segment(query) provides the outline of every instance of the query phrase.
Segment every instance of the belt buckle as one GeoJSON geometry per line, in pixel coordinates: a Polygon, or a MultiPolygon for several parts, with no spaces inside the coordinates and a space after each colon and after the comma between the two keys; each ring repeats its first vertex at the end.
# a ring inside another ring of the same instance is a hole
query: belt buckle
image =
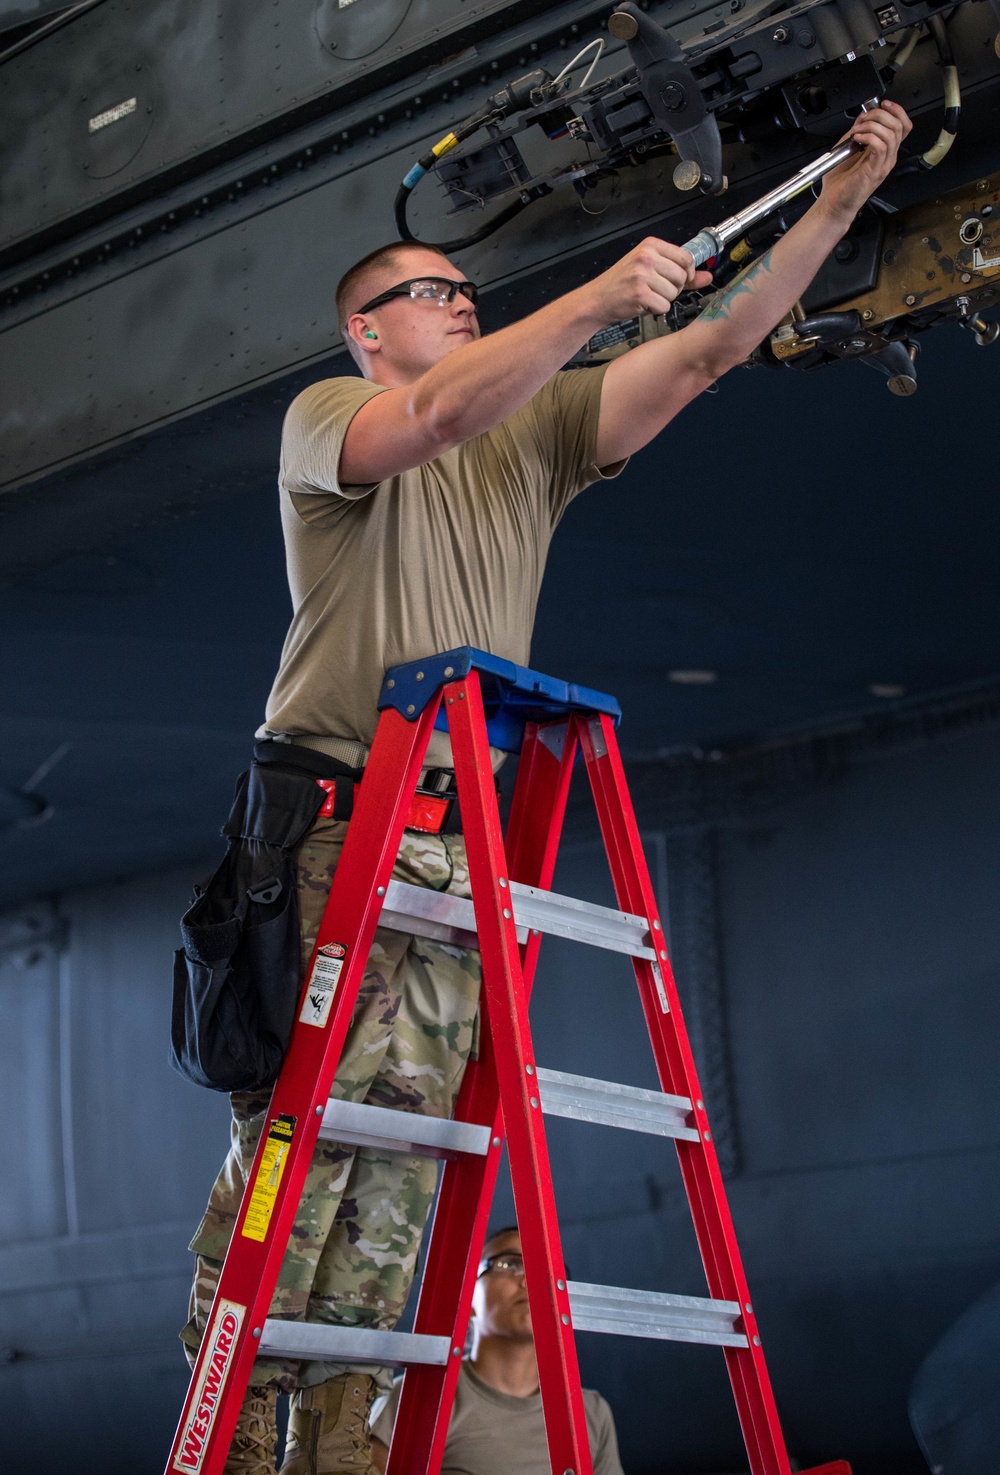
{"type": "Polygon", "coordinates": [[[424,833],[440,834],[449,823],[457,795],[454,770],[443,768],[435,768],[426,770],[423,783],[417,786],[405,828],[424,833]]]}
{"type": "Polygon", "coordinates": [[[315,779],[316,784],[326,792],[326,797],[318,812],[317,817],[330,817],[334,814],[336,779],[315,779]]]}
{"type": "Polygon", "coordinates": [[[439,834],[443,831],[449,820],[454,799],[417,789],[407,817],[405,828],[422,833],[439,834]]]}
{"type": "MultiPolygon", "coordinates": [[[[427,771],[424,784],[417,787],[407,817],[405,828],[422,833],[438,834],[444,831],[450,820],[457,795],[454,783],[454,771],[447,769],[433,769],[427,771]]],[[[316,783],[327,794],[316,816],[328,818],[335,815],[337,779],[316,779],[316,783]]]]}

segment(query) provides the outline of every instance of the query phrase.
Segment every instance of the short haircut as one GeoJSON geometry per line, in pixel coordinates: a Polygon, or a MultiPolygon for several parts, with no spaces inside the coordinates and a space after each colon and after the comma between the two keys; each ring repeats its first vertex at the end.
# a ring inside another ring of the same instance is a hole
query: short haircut
{"type": "MultiPolygon", "coordinates": [[[[482,1259],[491,1259],[490,1247],[507,1236],[515,1233],[520,1238],[519,1226],[515,1224],[502,1227],[489,1234],[484,1244],[482,1259]]],[[[567,1278],[570,1278],[570,1269],[564,1262],[564,1268],[567,1278]]],[[[494,1254],[499,1252],[493,1250],[494,1254]]]]}
{"type": "Polygon", "coordinates": [[[365,282],[376,275],[385,265],[390,265],[402,254],[416,250],[432,251],[447,260],[444,252],[435,247],[422,244],[397,241],[384,245],[369,253],[353,265],[342,277],[336,289],[336,307],[340,331],[346,339],[346,324],[348,319],[371,294],[365,290],[365,282]]]}
{"type": "Polygon", "coordinates": [[[489,1234],[484,1245],[483,1258],[488,1258],[488,1252],[491,1245],[509,1235],[514,1234],[519,1235],[519,1227],[515,1224],[503,1227],[496,1230],[489,1234]]]}

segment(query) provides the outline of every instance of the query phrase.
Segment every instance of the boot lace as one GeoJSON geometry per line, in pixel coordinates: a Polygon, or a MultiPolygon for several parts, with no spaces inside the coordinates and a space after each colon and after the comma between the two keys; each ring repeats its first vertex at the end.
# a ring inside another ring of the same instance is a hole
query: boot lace
{"type": "Polygon", "coordinates": [[[367,1474],[377,1475],[377,1470],[373,1467],[368,1418],[372,1400],[355,1388],[353,1404],[343,1423],[344,1432],[348,1437],[352,1446],[351,1452],[343,1457],[343,1465],[355,1467],[367,1474]]]}
{"type": "Polygon", "coordinates": [[[226,1475],[275,1475],[274,1457],[277,1443],[275,1410],[276,1406],[276,1394],[274,1389],[250,1387],[240,1414],[226,1466],[226,1475]]]}

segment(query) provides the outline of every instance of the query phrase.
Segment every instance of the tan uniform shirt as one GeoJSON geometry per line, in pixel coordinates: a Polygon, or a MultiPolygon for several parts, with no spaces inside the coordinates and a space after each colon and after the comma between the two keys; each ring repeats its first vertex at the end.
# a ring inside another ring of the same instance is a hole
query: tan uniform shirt
{"type": "MultiPolygon", "coordinates": [[[[424,465],[374,485],[341,485],[338,481],[341,450],[352,416],[382,388],[357,377],[332,379],[310,386],[292,402],[284,422],[280,474],[280,504],[294,613],[259,737],[340,739],[325,747],[346,762],[362,763],[374,734],[381,681],[387,667],[467,644],[527,665],[533,621],[551,535],[570,501],[593,480],[620,472],[623,463],[602,471],[594,462],[603,368],[558,372],[527,404],[492,429],[424,465]]],[[[434,733],[427,763],[448,765],[451,751],[444,733],[434,733]]]]}
{"type": "MultiPolygon", "coordinates": [[[[481,1381],[467,1362],[462,1365],[440,1475],[551,1475],[540,1393],[526,1398],[504,1394],[481,1381]]],[[[598,1391],[583,1389],[583,1399],[595,1475],[623,1475],[612,1412],[598,1391]]],[[[402,1385],[399,1381],[372,1427],[373,1434],[388,1446],[402,1385]]]]}

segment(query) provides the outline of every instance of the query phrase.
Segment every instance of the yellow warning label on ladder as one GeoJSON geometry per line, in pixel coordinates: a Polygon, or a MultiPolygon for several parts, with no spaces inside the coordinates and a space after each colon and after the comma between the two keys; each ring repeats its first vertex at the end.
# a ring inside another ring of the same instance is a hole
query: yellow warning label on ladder
{"type": "Polygon", "coordinates": [[[271,1121],[242,1231],[243,1236],[262,1243],[267,1233],[296,1124],[296,1116],[280,1115],[271,1121]]]}

